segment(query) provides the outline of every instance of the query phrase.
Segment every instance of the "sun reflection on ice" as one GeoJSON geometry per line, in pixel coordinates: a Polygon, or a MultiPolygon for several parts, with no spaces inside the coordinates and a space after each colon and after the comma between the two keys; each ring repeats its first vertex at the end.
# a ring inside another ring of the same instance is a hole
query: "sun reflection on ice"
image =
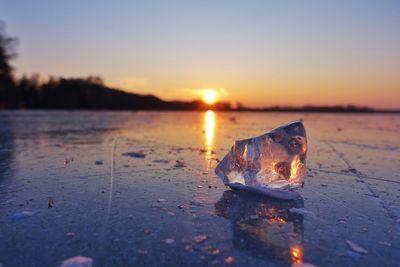
{"type": "Polygon", "coordinates": [[[212,159],[211,158],[213,151],[213,147],[215,132],[216,118],[215,112],[211,110],[209,110],[205,112],[204,118],[205,138],[205,142],[206,158],[208,161],[212,159]]]}
{"type": "Polygon", "coordinates": [[[302,247],[298,245],[295,245],[290,248],[291,257],[293,264],[302,264],[303,262],[303,251],[302,247]]]}
{"type": "Polygon", "coordinates": [[[300,208],[304,207],[303,199],[299,198],[294,201],[284,201],[267,198],[262,198],[253,195],[227,190],[223,194],[220,200],[215,203],[215,214],[230,220],[232,231],[232,235],[233,245],[240,250],[245,250],[258,257],[262,257],[267,260],[278,259],[288,264],[292,264],[296,266],[304,263],[304,250],[302,246],[303,238],[303,222],[304,218],[302,214],[291,212],[291,208],[300,208]]]}
{"type": "Polygon", "coordinates": [[[214,138],[215,120],[215,115],[214,111],[210,110],[208,110],[205,114],[205,139],[206,137],[205,143],[207,150],[211,149],[213,144],[214,138]]]}

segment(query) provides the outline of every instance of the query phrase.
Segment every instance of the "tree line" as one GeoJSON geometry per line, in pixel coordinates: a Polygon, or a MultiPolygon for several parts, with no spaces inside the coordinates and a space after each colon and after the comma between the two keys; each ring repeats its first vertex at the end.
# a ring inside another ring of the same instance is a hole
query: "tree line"
{"type": "Polygon", "coordinates": [[[18,39],[7,35],[4,22],[0,21],[0,109],[47,109],[52,110],[56,109],[71,110],[79,109],[80,110],[205,110],[211,108],[215,110],[257,111],[272,112],[319,112],[352,113],[391,112],[400,113],[400,110],[377,110],[366,107],[358,107],[353,105],[343,106],[315,106],[293,107],[279,107],[279,106],[260,108],[253,108],[247,107],[238,102],[234,109],[229,102],[222,102],[216,103],[211,106],[206,104],[202,101],[196,100],[188,102],[180,101],[165,101],[153,95],[143,95],[124,92],[115,88],[111,88],[105,85],[101,77],[95,76],[91,76],[84,78],[74,78],[52,77],[44,79],[38,74],[24,75],[20,78],[14,77],[14,70],[10,62],[17,56],[16,47],[18,43],[18,39]]]}
{"type": "MultiPolygon", "coordinates": [[[[0,109],[80,109],[84,110],[88,109],[109,110],[201,110],[211,108],[201,101],[196,100],[188,102],[180,101],[165,101],[153,95],[143,95],[131,93],[127,93],[117,89],[106,86],[101,78],[97,76],[91,76],[84,78],[74,78],[52,77],[45,80],[38,74],[34,74],[29,76],[25,75],[18,79],[14,77],[13,68],[10,63],[16,56],[16,47],[18,39],[7,35],[5,29],[5,24],[0,21],[0,109]]],[[[213,109],[220,109],[227,110],[231,109],[230,104],[226,102],[222,102],[214,104],[213,109]]]]}

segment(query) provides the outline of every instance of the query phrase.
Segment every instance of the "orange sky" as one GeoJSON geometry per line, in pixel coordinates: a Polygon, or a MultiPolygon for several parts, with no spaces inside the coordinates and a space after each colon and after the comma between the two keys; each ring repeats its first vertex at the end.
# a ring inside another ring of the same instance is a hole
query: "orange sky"
{"type": "Polygon", "coordinates": [[[400,2],[391,0],[335,1],[307,1],[300,4],[296,1],[256,1],[249,3],[242,1],[146,1],[136,2],[125,1],[118,4],[99,2],[94,6],[90,3],[72,0],[58,3],[47,1],[22,2],[9,0],[2,2],[0,16],[7,24],[8,35],[19,37],[18,59],[13,62],[18,75],[36,73],[44,75],[83,77],[90,75],[99,75],[110,85],[132,92],[155,95],[168,100],[174,99],[189,100],[202,98],[201,93],[206,88],[216,88],[220,100],[235,102],[239,101],[246,105],[255,107],[277,105],[344,105],[351,104],[381,108],[400,108],[400,2]]]}

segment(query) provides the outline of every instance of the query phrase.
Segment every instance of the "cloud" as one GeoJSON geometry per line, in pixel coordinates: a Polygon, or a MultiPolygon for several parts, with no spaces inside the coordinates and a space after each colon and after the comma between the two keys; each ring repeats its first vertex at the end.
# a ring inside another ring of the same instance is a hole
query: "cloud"
{"type": "Polygon", "coordinates": [[[212,91],[216,92],[217,97],[223,97],[227,95],[228,95],[228,93],[226,89],[222,88],[213,88],[209,87],[211,88],[202,88],[190,89],[194,95],[199,96],[204,96],[204,94],[208,91],[212,91]]]}
{"type": "Polygon", "coordinates": [[[126,77],[122,78],[120,82],[121,86],[122,87],[132,89],[130,88],[139,87],[143,87],[147,85],[148,83],[146,79],[145,78],[137,77],[131,76],[133,77],[126,77]]]}
{"type": "Polygon", "coordinates": [[[123,77],[112,81],[108,84],[111,86],[122,90],[128,92],[135,92],[140,91],[147,88],[148,83],[147,79],[141,77],[131,76],[126,76],[128,77],[123,77]]]}

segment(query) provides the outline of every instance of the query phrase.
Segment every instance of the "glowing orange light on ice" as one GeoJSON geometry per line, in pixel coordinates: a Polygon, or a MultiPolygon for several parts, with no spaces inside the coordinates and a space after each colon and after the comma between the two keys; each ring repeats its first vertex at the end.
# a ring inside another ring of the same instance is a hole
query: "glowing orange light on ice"
{"type": "Polygon", "coordinates": [[[302,264],[303,262],[303,256],[304,256],[303,252],[302,247],[298,245],[295,245],[291,247],[290,250],[292,262],[295,264],[302,264]]]}
{"type": "Polygon", "coordinates": [[[205,128],[206,146],[210,149],[213,144],[214,135],[215,123],[215,114],[213,111],[209,110],[205,113],[205,128]]]}

